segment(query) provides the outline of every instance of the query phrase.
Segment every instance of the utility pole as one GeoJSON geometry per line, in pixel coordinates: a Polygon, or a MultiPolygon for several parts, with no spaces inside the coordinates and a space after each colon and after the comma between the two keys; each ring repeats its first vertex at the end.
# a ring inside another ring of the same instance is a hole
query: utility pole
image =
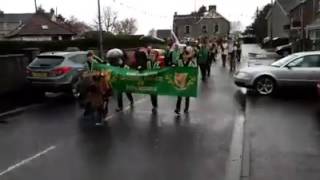
{"type": "Polygon", "coordinates": [[[273,48],[273,8],[274,4],[273,0],[271,0],[271,13],[270,28],[270,41],[271,39],[270,43],[271,41],[271,45],[273,48]]]}
{"type": "Polygon", "coordinates": [[[98,28],[99,34],[99,54],[100,58],[104,59],[102,58],[104,57],[103,44],[103,37],[102,30],[101,15],[100,0],[98,0],[98,20],[99,26],[98,24],[99,30],[98,28]]]}
{"type": "Polygon", "coordinates": [[[37,0],[34,0],[35,10],[36,13],[37,11],[37,0]]]}

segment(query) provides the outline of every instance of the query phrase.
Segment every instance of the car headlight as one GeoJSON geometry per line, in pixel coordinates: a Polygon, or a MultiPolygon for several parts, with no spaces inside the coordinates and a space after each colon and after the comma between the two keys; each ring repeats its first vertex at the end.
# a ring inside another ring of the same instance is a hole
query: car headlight
{"type": "Polygon", "coordinates": [[[250,74],[245,72],[238,72],[235,74],[237,78],[245,78],[246,79],[250,77],[250,74]]]}

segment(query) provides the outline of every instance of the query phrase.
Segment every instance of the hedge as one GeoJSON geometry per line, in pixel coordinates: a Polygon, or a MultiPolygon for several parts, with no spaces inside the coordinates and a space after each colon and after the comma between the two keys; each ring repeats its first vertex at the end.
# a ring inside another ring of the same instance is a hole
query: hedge
{"type": "MultiPolygon", "coordinates": [[[[98,49],[98,41],[95,37],[90,39],[81,39],[69,41],[42,41],[38,42],[30,41],[0,41],[0,54],[18,53],[22,50],[26,48],[39,48],[41,52],[50,51],[63,51],[70,47],[77,47],[81,50],[98,49]]],[[[157,40],[147,37],[140,40],[141,36],[120,35],[116,36],[111,35],[104,38],[104,49],[119,48],[131,48],[145,46],[149,44],[161,45],[164,43],[157,40]]]]}

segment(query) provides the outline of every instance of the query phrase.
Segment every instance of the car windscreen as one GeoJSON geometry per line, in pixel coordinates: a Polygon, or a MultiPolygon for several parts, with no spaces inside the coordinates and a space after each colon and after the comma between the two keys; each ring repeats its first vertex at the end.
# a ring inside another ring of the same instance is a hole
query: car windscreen
{"type": "Polygon", "coordinates": [[[57,66],[61,64],[65,58],[61,56],[39,56],[29,65],[32,67],[53,67],[57,66]]]}
{"type": "Polygon", "coordinates": [[[278,67],[280,67],[286,64],[293,59],[298,58],[296,57],[300,57],[298,55],[294,54],[292,55],[290,55],[283,58],[271,64],[271,66],[278,67]]]}

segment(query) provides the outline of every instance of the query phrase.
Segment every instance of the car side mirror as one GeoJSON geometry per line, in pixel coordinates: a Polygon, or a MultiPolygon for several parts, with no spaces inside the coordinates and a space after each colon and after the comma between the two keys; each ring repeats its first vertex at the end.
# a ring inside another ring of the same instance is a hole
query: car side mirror
{"type": "Polygon", "coordinates": [[[291,70],[293,68],[289,65],[285,66],[287,69],[291,70]]]}

